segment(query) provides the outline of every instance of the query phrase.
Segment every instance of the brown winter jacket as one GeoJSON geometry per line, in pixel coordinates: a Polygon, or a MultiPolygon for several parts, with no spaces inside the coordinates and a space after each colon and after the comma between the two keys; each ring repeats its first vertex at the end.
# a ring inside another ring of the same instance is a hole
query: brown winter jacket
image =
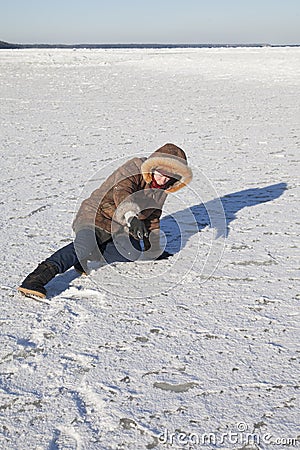
{"type": "Polygon", "coordinates": [[[102,185],[91,194],[89,198],[83,201],[73,223],[73,228],[75,232],[88,227],[103,229],[110,233],[114,233],[125,227],[129,216],[136,215],[145,222],[146,226],[149,231],[159,228],[159,221],[162,211],[162,207],[168,194],[179,190],[191,181],[192,177],[191,169],[187,165],[185,152],[173,144],[166,144],[157,150],[148,158],[134,158],[125,163],[110,175],[102,185]],[[178,180],[166,190],[156,189],[151,189],[152,174],[155,169],[160,169],[172,174],[178,180]]]}

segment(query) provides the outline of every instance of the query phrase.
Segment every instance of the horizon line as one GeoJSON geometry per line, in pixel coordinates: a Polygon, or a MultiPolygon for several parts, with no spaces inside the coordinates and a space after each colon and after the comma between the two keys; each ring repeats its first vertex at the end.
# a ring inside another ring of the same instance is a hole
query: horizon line
{"type": "Polygon", "coordinates": [[[113,48],[117,47],[130,48],[136,47],[137,48],[144,47],[161,48],[172,47],[170,48],[181,47],[277,47],[300,46],[300,44],[293,43],[285,44],[273,44],[265,42],[231,43],[226,42],[212,43],[208,42],[204,43],[189,42],[173,43],[161,43],[149,42],[145,43],[141,42],[121,43],[123,42],[115,43],[72,43],[68,44],[64,43],[37,43],[39,42],[31,43],[13,43],[0,40],[0,48],[34,48],[36,47],[53,48],[113,48]]]}

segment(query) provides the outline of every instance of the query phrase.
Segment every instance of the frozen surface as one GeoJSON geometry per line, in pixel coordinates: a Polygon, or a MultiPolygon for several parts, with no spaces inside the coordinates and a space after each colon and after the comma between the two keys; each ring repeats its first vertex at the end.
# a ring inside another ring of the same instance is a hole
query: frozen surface
{"type": "Polygon", "coordinates": [[[1,244],[0,449],[56,450],[61,449],[101,450],[120,449],[279,449],[294,446],[299,435],[299,297],[299,158],[300,48],[244,49],[112,50],[33,50],[0,52],[1,142],[1,244]],[[79,202],[119,163],[133,155],[147,155],[167,141],[185,148],[195,175],[189,188],[168,199],[162,226],[169,250],[178,252],[168,262],[116,263],[93,270],[89,278],[77,277],[73,269],[50,282],[48,304],[22,298],[14,289],[36,264],[72,239],[71,223],[79,202]]]}

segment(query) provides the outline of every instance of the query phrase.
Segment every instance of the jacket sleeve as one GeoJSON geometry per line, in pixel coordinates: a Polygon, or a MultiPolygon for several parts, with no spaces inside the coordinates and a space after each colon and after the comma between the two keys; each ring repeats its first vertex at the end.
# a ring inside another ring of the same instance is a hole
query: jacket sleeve
{"type": "Polygon", "coordinates": [[[118,172],[118,179],[113,188],[113,199],[116,207],[115,216],[115,220],[123,225],[128,224],[128,219],[131,217],[139,214],[141,208],[135,200],[135,196],[133,194],[142,189],[141,182],[142,176],[139,167],[136,165],[135,160],[131,160],[120,168],[118,172]]]}

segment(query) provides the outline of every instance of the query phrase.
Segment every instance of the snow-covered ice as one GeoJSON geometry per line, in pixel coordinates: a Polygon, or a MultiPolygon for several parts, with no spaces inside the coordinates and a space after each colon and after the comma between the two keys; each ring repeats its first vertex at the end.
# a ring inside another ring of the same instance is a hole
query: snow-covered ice
{"type": "Polygon", "coordinates": [[[1,250],[0,449],[56,450],[61,449],[101,450],[124,449],[278,449],[296,446],[299,435],[299,282],[299,154],[300,48],[241,48],[229,49],[115,50],[5,50],[0,51],[1,141],[1,250]],[[185,148],[195,175],[190,186],[167,200],[162,225],[168,249],[177,252],[169,261],[116,263],[93,269],[89,277],[78,277],[73,269],[49,283],[48,304],[23,298],[15,288],[39,262],[72,239],[71,224],[80,199],[86,195],[123,161],[134,155],[147,155],[168,141],[185,148]]]}

